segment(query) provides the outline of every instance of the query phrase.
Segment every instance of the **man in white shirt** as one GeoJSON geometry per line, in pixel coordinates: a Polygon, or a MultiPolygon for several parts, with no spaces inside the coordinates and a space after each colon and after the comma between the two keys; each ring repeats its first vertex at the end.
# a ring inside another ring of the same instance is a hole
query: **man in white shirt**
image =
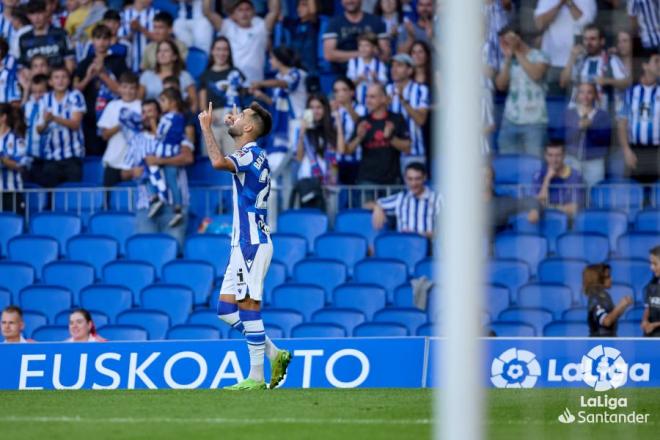
{"type": "Polygon", "coordinates": [[[2,311],[1,320],[1,331],[5,343],[24,343],[29,341],[24,338],[22,334],[25,326],[23,319],[22,310],[16,306],[8,306],[2,311]]]}

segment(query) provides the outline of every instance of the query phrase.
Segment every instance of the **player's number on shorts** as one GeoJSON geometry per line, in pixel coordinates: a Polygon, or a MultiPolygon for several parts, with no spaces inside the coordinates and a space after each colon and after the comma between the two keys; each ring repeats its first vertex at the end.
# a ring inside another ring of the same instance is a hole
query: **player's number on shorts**
{"type": "Polygon", "coordinates": [[[256,209],[267,209],[267,199],[269,194],[270,188],[270,174],[268,169],[262,169],[259,179],[259,182],[266,183],[265,187],[258,193],[256,200],[256,209]]]}

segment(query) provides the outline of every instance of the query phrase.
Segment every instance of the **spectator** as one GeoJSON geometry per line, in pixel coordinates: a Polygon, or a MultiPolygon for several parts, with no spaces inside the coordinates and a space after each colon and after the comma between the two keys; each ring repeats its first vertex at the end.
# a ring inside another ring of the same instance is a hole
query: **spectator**
{"type": "Polygon", "coordinates": [[[638,29],[641,37],[644,48],[657,51],[660,50],[660,4],[655,0],[628,0],[627,5],[627,11],[633,22],[633,28],[638,29]]]}
{"type": "Polygon", "coordinates": [[[495,174],[492,167],[488,166],[485,170],[484,201],[488,206],[488,211],[490,219],[488,223],[492,227],[491,232],[492,235],[508,228],[511,217],[521,213],[527,213],[527,220],[531,223],[535,224],[539,222],[541,214],[541,208],[539,202],[535,198],[531,197],[516,198],[504,195],[497,194],[495,190],[495,174]]]}
{"type": "Polygon", "coordinates": [[[202,50],[208,54],[210,50],[214,32],[213,27],[204,14],[203,7],[204,0],[179,0],[179,9],[178,16],[174,22],[174,32],[177,38],[181,41],[188,47],[195,47],[202,50]]]}
{"type": "Polygon", "coordinates": [[[64,342],[106,342],[106,339],[103,338],[98,334],[90,312],[84,309],[80,308],[72,311],[69,317],[69,329],[70,337],[64,342]]]}
{"type": "Polygon", "coordinates": [[[616,41],[616,45],[610,49],[610,52],[617,55],[621,60],[627,73],[632,79],[633,69],[633,40],[632,35],[629,31],[621,30],[617,34],[616,41]]]}
{"type": "MultiPolygon", "coordinates": [[[[108,8],[105,12],[102,18],[101,24],[105,25],[111,32],[110,46],[108,50],[108,55],[112,56],[116,56],[124,58],[127,66],[130,66],[132,61],[131,54],[131,43],[127,40],[123,38],[119,38],[118,34],[121,26],[121,15],[116,11],[108,8]]],[[[81,53],[76,55],[77,60],[83,60],[89,56],[94,54],[94,47],[91,41],[88,40],[84,46],[81,53]]]]}
{"type": "Polygon", "coordinates": [[[1,329],[3,338],[5,343],[27,343],[33,341],[24,338],[23,333],[25,326],[23,319],[23,313],[20,307],[11,305],[6,307],[2,310],[1,321],[1,329]]]}
{"type": "Polygon", "coordinates": [[[72,10],[76,2],[74,1],[67,1],[66,9],[60,0],[46,0],[46,6],[48,14],[51,18],[50,17],[51,24],[55,27],[60,28],[64,28],[67,19],[70,12],[68,9],[70,3],[74,3],[74,4],[70,6],[72,10]]]}
{"type": "Polygon", "coordinates": [[[582,44],[576,44],[571,51],[569,59],[560,76],[560,87],[567,88],[573,85],[569,107],[575,106],[577,98],[577,84],[588,82],[597,84],[599,107],[605,110],[614,111],[614,105],[610,105],[614,99],[614,91],[626,89],[630,84],[630,77],[622,61],[618,56],[609,54],[605,49],[605,40],[601,30],[594,25],[589,25],[584,28],[582,40],[582,44]]]}
{"type": "Polygon", "coordinates": [[[61,66],[53,68],[49,81],[52,91],[48,93],[42,98],[43,108],[37,123],[37,130],[44,138],[44,160],[42,174],[37,182],[45,187],[52,187],[65,182],[79,182],[82,178],[82,158],[84,154],[84,137],[81,125],[83,116],[87,111],[84,96],[77,90],[69,90],[71,75],[65,67],[61,66]]]}
{"type": "Polygon", "coordinates": [[[660,112],[660,86],[657,81],[660,76],[660,53],[656,52],[647,54],[641,61],[641,73],[637,84],[633,85],[626,93],[623,107],[617,122],[618,137],[624,156],[629,175],[633,178],[644,183],[655,183],[660,176],[660,112]]]}
{"type": "Polygon", "coordinates": [[[510,15],[513,10],[513,5],[511,0],[485,0],[482,8],[485,24],[485,45],[484,49],[485,53],[486,63],[493,71],[498,71],[503,58],[502,50],[501,50],[498,37],[500,30],[510,23],[510,15]]]}
{"type": "Polygon", "coordinates": [[[101,20],[104,12],[107,9],[103,1],[93,0],[77,0],[77,6],[68,16],[64,26],[64,29],[71,38],[75,41],[84,41],[88,38],[92,37],[91,33],[94,25],[101,20]]]}
{"type": "Polygon", "coordinates": [[[236,67],[244,74],[248,82],[261,81],[264,77],[265,55],[268,45],[269,36],[272,31],[280,12],[280,0],[268,0],[268,13],[264,19],[256,16],[252,0],[235,0],[229,11],[229,17],[224,19],[213,10],[214,0],[204,0],[205,13],[217,31],[229,40],[231,45],[236,67]]]}
{"type": "Polygon", "coordinates": [[[405,168],[404,177],[406,187],[404,191],[377,200],[373,205],[372,223],[375,230],[383,229],[388,215],[396,217],[397,231],[416,233],[432,240],[435,222],[442,204],[442,198],[427,186],[427,174],[424,165],[417,163],[411,163],[405,168]]]}
{"type": "Polygon", "coordinates": [[[319,29],[319,23],[317,13],[317,0],[297,0],[297,13],[294,18],[290,16],[282,18],[282,24],[285,31],[284,38],[276,39],[273,45],[276,47],[282,45],[286,46],[294,50],[300,60],[302,68],[310,74],[316,76],[318,63],[318,49],[317,49],[319,29]]]}
{"type": "Polygon", "coordinates": [[[122,73],[128,70],[124,56],[115,56],[109,53],[112,36],[110,29],[100,23],[94,29],[92,36],[94,51],[77,66],[74,77],[74,88],[83,93],[88,111],[83,118],[83,130],[85,138],[85,150],[88,155],[99,156],[103,155],[107,143],[99,135],[97,128],[97,123],[107,104],[118,96],[119,90],[118,80],[122,73]]]}
{"type": "Polygon", "coordinates": [[[398,51],[408,53],[414,41],[421,40],[430,45],[433,43],[433,35],[435,22],[434,9],[434,0],[417,0],[417,20],[415,23],[410,19],[404,19],[404,24],[405,32],[399,35],[398,51]]]}
{"type": "Polygon", "coordinates": [[[101,130],[101,136],[108,144],[103,157],[104,173],[103,186],[110,187],[122,181],[121,171],[125,169],[124,160],[129,140],[141,130],[141,102],[137,98],[139,82],[137,76],[128,70],[119,77],[119,98],[114,100],[107,104],[96,126],[101,130]]]}
{"type": "MultiPolygon", "coordinates": [[[[149,40],[156,38],[155,31],[156,11],[152,6],[152,0],[134,0],[133,5],[126,7],[122,12],[121,26],[119,32],[119,36],[128,39],[131,43],[131,62],[129,66],[134,72],[139,72],[143,62],[143,57],[149,53],[146,49],[149,40]]],[[[158,13],[161,14],[166,14],[169,20],[170,31],[173,19],[168,13],[158,13]]],[[[143,66],[142,69],[148,69],[143,66]]]]}
{"type": "Polygon", "coordinates": [[[24,102],[29,98],[31,91],[31,86],[32,82],[31,80],[34,76],[41,75],[48,77],[50,76],[50,69],[47,58],[43,55],[39,54],[34,56],[30,61],[29,68],[23,68],[19,71],[18,80],[20,86],[23,92],[22,95],[22,101],[24,102]]]}
{"type": "Polygon", "coordinates": [[[347,77],[353,81],[356,87],[356,99],[359,104],[364,105],[366,97],[366,92],[368,85],[374,82],[387,83],[388,73],[386,64],[378,58],[378,41],[376,35],[372,33],[365,33],[358,36],[358,50],[359,56],[355,58],[351,58],[348,63],[347,77]]]}
{"type": "Polygon", "coordinates": [[[414,68],[414,72],[413,81],[420,84],[426,85],[431,92],[432,70],[432,64],[431,51],[429,45],[423,41],[417,39],[413,44],[410,50],[409,54],[413,60],[414,68]]]}
{"type": "Polygon", "coordinates": [[[42,112],[45,105],[42,99],[48,92],[48,84],[49,80],[48,76],[41,74],[32,76],[29,90],[30,92],[29,98],[23,105],[23,112],[27,128],[26,139],[26,154],[32,159],[32,164],[27,175],[27,180],[34,182],[38,182],[42,174],[44,153],[43,137],[37,129],[37,123],[41,117],[42,112]]]}
{"type": "Polygon", "coordinates": [[[14,8],[12,13],[13,27],[14,30],[8,42],[10,46],[10,52],[17,60],[20,59],[19,38],[25,33],[31,30],[32,26],[27,15],[27,5],[21,4],[14,8]]]}
{"type": "Polygon", "coordinates": [[[16,31],[14,27],[14,12],[19,4],[19,0],[2,0],[2,10],[0,16],[0,37],[4,38],[7,42],[11,42],[15,35],[16,31]]]}
{"type": "Polygon", "coordinates": [[[650,250],[650,266],[652,273],[652,279],[646,286],[644,290],[645,298],[645,307],[641,324],[645,336],[660,337],[660,246],[656,246],[650,250]]]}
{"type": "Polygon", "coordinates": [[[159,12],[155,14],[153,21],[153,30],[150,34],[150,41],[144,49],[141,58],[142,60],[140,65],[142,70],[154,70],[157,63],[156,56],[159,43],[166,40],[174,41],[183,61],[187,58],[188,50],[188,46],[179,39],[174,38],[173,31],[173,20],[171,15],[166,12],[159,12]]]}
{"type": "Polygon", "coordinates": [[[384,87],[379,83],[373,83],[367,91],[367,107],[369,114],[360,118],[355,131],[351,140],[346,145],[339,137],[338,152],[342,154],[353,154],[360,146],[362,150],[362,158],[359,166],[357,183],[363,185],[399,184],[400,180],[400,155],[410,153],[410,147],[411,143],[408,125],[401,115],[388,111],[388,98],[384,87]]]}
{"type": "Polygon", "coordinates": [[[357,36],[368,32],[374,33],[378,36],[381,60],[388,60],[390,55],[390,47],[389,36],[386,30],[385,23],[378,17],[361,11],[361,0],[342,0],[343,14],[332,18],[328,26],[327,32],[323,35],[323,50],[325,59],[333,64],[333,68],[337,74],[346,71],[346,63],[351,59],[359,57],[357,36]]]}
{"type": "Polygon", "coordinates": [[[605,264],[588,265],[583,272],[583,291],[588,299],[588,313],[587,320],[589,327],[591,337],[613,337],[617,336],[617,322],[624,312],[633,302],[632,298],[628,295],[624,296],[615,307],[607,288],[611,288],[612,283],[610,266],[605,264]]]}
{"type": "Polygon", "coordinates": [[[391,100],[389,107],[390,111],[401,115],[407,124],[411,142],[410,152],[402,154],[401,159],[402,170],[411,162],[426,163],[426,145],[423,133],[423,126],[427,124],[429,109],[429,90],[427,86],[413,81],[414,63],[411,57],[406,54],[397,54],[392,59],[392,65],[391,74],[393,82],[387,85],[386,91],[391,100]]]}
{"type": "Polygon", "coordinates": [[[592,186],[605,178],[606,164],[606,159],[611,141],[612,127],[610,115],[604,110],[597,107],[597,89],[595,83],[581,83],[577,89],[576,106],[568,109],[566,116],[566,142],[569,164],[580,172],[588,186],[592,186]]]}
{"type": "Polygon", "coordinates": [[[20,108],[14,108],[9,104],[1,102],[0,107],[0,189],[1,199],[0,211],[6,211],[23,213],[24,209],[23,193],[17,192],[23,189],[22,175],[31,162],[27,154],[24,140],[25,130],[25,124],[20,108]]]}
{"type": "Polygon", "coordinates": [[[9,55],[9,46],[7,42],[4,38],[0,37],[0,103],[19,102],[21,101],[21,91],[19,87],[17,68],[17,63],[13,56],[9,55]]]}
{"type": "Polygon", "coordinates": [[[495,83],[499,91],[508,91],[503,118],[498,140],[500,153],[520,153],[525,152],[539,157],[544,144],[548,120],[546,104],[546,91],[545,76],[550,62],[544,53],[527,45],[521,38],[519,33],[514,27],[506,26],[500,33],[500,43],[504,56],[501,70],[497,74],[495,83]]]}
{"type": "MultiPolygon", "coordinates": [[[[331,103],[331,107],[334,113],[335,120],[338,121],[337,128],[338,144],[340,139],[345,143],[353,137],[356,124],[361,116],[365,116],[367,112],[365,107],[359,104],[355,100],[355,86],[351,80],[345,77],[341,77],[334,81],[333,88],[334,99],[331,103]]],[[[359,147],[352,153],[337,154],[338,172],[338,180],[341,185],[353,185],[356,183],[362,152],[359,147]]]]}
{"type": "Polygon", "coordinates": [[[233,139],[229,134],[223,122],[225,114],[231,112],[234,105],[242,109],[242,95],[246,92],[244,87],[246,79],[242,72],[234,66],[231,46],[227,37],[218,37],[213,44],[209,63],[206,70],[201,76],[199,82],[199,97],[198,102],[203,103],[212,102],[214,115],[212,128],[214,136],[217,140],[224,154],[232,154],[235,146],[233,139]]]}
{"type": "Polygon", "coordinates": [[[397,53],[397,45],[399,36],[405,34],[405,29],[403,25],[404,17],[402,0],[378,0],[374,10],[374,14],[382,19],[386,29],[390,44],[390,53],[397,53]]]}
{"type": "Polygon", "coordinates": [[[593,22],[597,12],[596,0],[539,0],[534,13],[535,23],[539,31],[543,32],[541,50],[549,56],[549,62],[548,81],[551,95],[558,95],[562,94],[559,84],[560,76],[562,70],[568,61],[574,41],[574,36],[581,34],[583,27],[593,22]]]}
{"type": "Polygon", "coordinates": [[[51,67],[66,65],[68,72],[73,72],[75,66],[74,53],[66,32],[62,29],[51,26],[48,20],[48,16],[45,3],[41,0],[31,0],[27,7],[28,17],[33,28],[20,36],[18,45],[20,56],[19,63],[24,66],[28,66],[30,61],[36,54],[42,54],[46,56],[51,67]]]}
{"type": "Polygon", "coordinates": [[[336,159],[335,155],[337,136],[337,132],[333,122],[329,103],[325,95],[311,95],[307,102],[307,108],[310,112],[311,118],[307,121],[307,116],[302,119],[300,133],[298,137],[296,159],[300,164],[298,171],[298,179],[315,179],[318,183],[329,184],[336,183],[336,159]]]}
{"type": "MultiPolygon", "coordinates": [[[[198,120],[197,115],[189,110],[191,103],[188,101],[183,101],[183,114],[185,130],[185,138],[190,142],[194,144],[197,138],[196,131],[196,121],[198,120]]],[[[174,76],[170,76],[163,79],[163,89],[173,88],[180,93],[182,93],[180,82],[178,78],[174,76]]]]}
{"type": "Polygon", "coordinates": [[[565,163],[565,148],[562,142],[551,142],[546,145],[544,154],[545,162],[541,170],[535,173],[533,177],[533,184],[536,197],[543,206],[550,207],[562,211],[573,218],[584,201],[584,184],[581,174],[565,163]]]}

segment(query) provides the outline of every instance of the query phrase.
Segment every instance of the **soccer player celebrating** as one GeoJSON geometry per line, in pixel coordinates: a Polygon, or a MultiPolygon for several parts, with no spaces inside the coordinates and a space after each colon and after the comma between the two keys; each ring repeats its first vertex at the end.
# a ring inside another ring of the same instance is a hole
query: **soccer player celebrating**
{"type": "Polygon", "coordinates": [[[265,150],[257,146],[256,139],[269,135],[272,125],[272,118],[268,111],[255,102],[239,113],[234,105],[233,112],[225,115],[224,122],[228,127],[228,133],[234,139],[236,151],[227,157],[223,156],[212,132],[213,109],[210,101],[207,110],[199,114],[199,120],[212,166],[216,169],[233,173],[233,224],[230,260],[226,270],[220,292],[218,307],[219,318],[245,335],[250,355],[250,372],[247,379],[226,389],[233,390],[267,389],[264,377],[264,354],[268,356],[271,363],[270,389],[276,387],[283,379],[292,356],[287,350],[279,350],[266,335],[260,312],[264,281],[271,261],[273,250],[267,216],[267,205],[270,189],[270,170],[265,150]]]}

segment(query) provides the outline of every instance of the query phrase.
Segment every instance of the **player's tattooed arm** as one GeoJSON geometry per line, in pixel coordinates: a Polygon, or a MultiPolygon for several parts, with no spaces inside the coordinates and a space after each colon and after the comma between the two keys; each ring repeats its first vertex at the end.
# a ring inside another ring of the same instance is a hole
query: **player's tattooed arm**
{"type": "MultiPolygon", "coordinates": [[[[208,110],[204,111],[199,114],[199,119],[208,154],[212,165],[214,169],[225,170],[232,172],[236,172],[236,168],[233,162],[222,154],[221,150],[214,136],[211,128],[213,117],[212,103],[209,102],[208,110]]],[[[237,112],[235,108],[233,112],[237,112]]]]}

